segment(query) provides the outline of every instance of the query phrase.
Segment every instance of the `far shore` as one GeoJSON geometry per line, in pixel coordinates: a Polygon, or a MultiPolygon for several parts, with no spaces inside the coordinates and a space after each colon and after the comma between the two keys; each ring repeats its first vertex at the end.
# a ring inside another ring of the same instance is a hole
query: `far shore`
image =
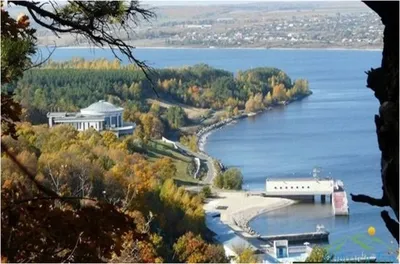
{"type": "MultiPolygon", "coordinates": [[[[269,48],[261,47],[211,47],[213,48],[207,47],[192,47],[188,46],[184,47],[177,47],[155,46],[154,47],[150,46],[145,47],[143,46],[138,46],[134,49],[163,49],[168,50],[173,49],[177,50],[178,49],[182,50],[189,49],[204,49],[211,50],[215,49],[216,50],[220,49],[227,50],[235,50],[239,49],[246,50],[316,50],[339,51],[382,51],[384,48],[355,48],[333,47],[323,48],[325,47],[317,48],[318,47],[313,48],[295,47],[291,48],[281,47],[273,47],[269,48]]],[[[54,46],[58,49],[108,49],[95,46],[58,46],[60,47],[54,46]]],[[[54,47],[50,45],[38,45],[39,48],[54,47]]]]}

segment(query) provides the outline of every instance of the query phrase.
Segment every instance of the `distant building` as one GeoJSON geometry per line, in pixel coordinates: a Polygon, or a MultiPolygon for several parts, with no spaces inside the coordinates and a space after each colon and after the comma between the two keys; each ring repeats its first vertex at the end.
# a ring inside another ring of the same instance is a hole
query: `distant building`
{"type": "Polygon", "coordinates": [[[80,131],[84,131],[90,128],[100,131],[108,130],[114,132],[117,137],[128,134],[132,134],[136,125],[133,123],[124,123],[122,117],[124,108],[117,107],[110,103],[103,100],[92,104],[87,108],[81,109],[79,113],[57,112],[51,112],[47,114],[49,121],[49,127],[59,124],[68,124],[80,131]]]}
{"type": "Polygon", "coordinates": [[[267,178],[266,181],[266,194],[271,196],[294,195],[331,195],[333,192],[334,180],[326,178],[321,179],[307,178],[271,178],[267,178]]]}

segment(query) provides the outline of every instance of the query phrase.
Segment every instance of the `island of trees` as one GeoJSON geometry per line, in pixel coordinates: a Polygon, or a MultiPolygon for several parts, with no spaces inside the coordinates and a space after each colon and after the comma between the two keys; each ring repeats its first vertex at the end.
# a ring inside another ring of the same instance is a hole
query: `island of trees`
{"type": "Polygon", "coordinates": [[[187,111],[183,111],[182,107],[193,107],[210,110],[200,117],[196,121],[203,121],[210,112],[223,111],[226,118],[237,115],[241,112],[256,112],[269,107],[299,99],[311,94],[307,81],[303,79],[292,81],[286,73],[276,68],[257,68],[239,72],[235,75],[227,71],[213,68],[204,64],[178,68],[155,69],[148,79],[139,68],[129,65],[121,65],[118,60],[110,61],[103,59],[88,61],[81,58],[75,58],[69,61],[61,62],[50,61],[39,69],[33,69],[25,72],[22,78],[3,87],[3,91],[12,92],[16,101],[20,103],[24,109],[24,120],[37,124],[46,122],[46,113],[50,111],[76,111],[102,99],[125,108],[124,120],[140,123],[144,132],[148,136],[161,136],[166,130],[175,129],[192,124],[195,120],[187,117],[187,111]],[[159,99],[169,103],[173,106],[167,109],[157,104],[159,99]],[[153,129],[148,129],[145,122],[152,123],[153,129]],[[149,103],[149,99],[153,99],[153,103],[149,103]]]}

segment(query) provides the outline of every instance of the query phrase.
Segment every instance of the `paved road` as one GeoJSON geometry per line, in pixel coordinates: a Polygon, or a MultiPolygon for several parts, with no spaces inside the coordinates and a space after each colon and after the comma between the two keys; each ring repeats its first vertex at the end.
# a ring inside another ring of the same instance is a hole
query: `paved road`
{"type": "Polygon", "coordinates": [[[216,170],[215,170],[213,161],[211,157],[203,153],[200,153],[194,152],[185,146],[178,142],[174,142],[177,146],[179,148],[194,156],[199,158],[202,160],[206,160],[206,162],[208,170],[206,177],[201,181],[201,183],[206,184],[211,184],[213,180],[213,179],[216,175],[216,170]]]}

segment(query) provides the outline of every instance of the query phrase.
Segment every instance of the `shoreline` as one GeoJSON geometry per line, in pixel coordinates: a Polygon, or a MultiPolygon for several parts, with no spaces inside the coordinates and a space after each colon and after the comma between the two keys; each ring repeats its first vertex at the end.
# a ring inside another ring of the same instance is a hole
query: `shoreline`
{"type": "MultiPolygon", "coordinates": [[[[152,47],[152,46],[139,46],[134,49],[142,50],[155,49],[155,50],[160,49],[170,50],[172,49],[176,50],[195,49],[204,50],[202,49],[213,50],[254,50],[294,50],[292,51],[300,50],[304,50],[327,51],[382,51],[384,48],[358,48],[330,47],[326,48],[324,47],[316,48],[318,47],[312,48],[300,47],[296,48],[296,47],[291,48],[281,47],[274,47],[270,48],[262,47],[189,47],[191,46],[183,47],[178,47],[156,46],[152,47]]],[[[57,49],[110,49],[108,48],[103,48],[95,46],[64,46],[38,45],[38,48],[51,48],[55,47],[57,49]]]]}
{"type": "MultiPolygon", "coordinates": [[[[227,194],[236,195],[246,195],[237,201],[231,198],[227,205],[228,207],[242,206],[232,212],[231,210],[223,211],[225,210],[219,211],[220,215],[220,222],[226,225],[235,232],[240,232],[245,237],[256,237],[261,236],[249,226],[249,222],[258,216],[296,203],[295,200],[284,198],[276,198],[260,196],[252,196],[246,191],[232,191],[228,192],[223,190],[217,190],[217,195],[219,198],[221,194],[227,196],[227,194]],[[259,197],[254,199],[243,204],[243,200],[250,200],[250,197],[259,197]]],[[[199,152],[211,159],[216,160],[205,151],[205,146],[207,142],[207,138],[216,130],[237,121],[237,120],[258,115],[274,109],[274,107],[281,106],[286,106],[293,102],[300,101],[313,93],[311,91],[310,93],[289,101],[263,109],[255,113],[246,113],[244,112],[234,117],[229,118],[208,126],[200,128],[195,134],[198,137],[197,144],[199,152]]],[[[204,205],[205,214],[215,212],[216,208],[211,209],[206,206],[208,204],[204,205]]],[[[222,162],[218,161],[220,168],[225,168],[222,162]]],[[[218,199],[209,199],[215,203],[219,203],[218,199]]],[[[213,171],[216,171],[214,163],[212,161],[213,171]]],[[[210,180],[212,181],[216,175],[210,180]]]]}
{"type": "Polygon", "coordinates": [[[250,195],[246,192],[240,191],[230,191],[218,190],[218,198],[212,198],[204,205],[204,209],[207,214],[211,215],[216,213],[220,213],[220,222],[228,227],[236,233],[236,234],[246,238],[254,238],[260,236],[248,226],[251,220],[260,215],[289,206],[297,202],[291,199],[274,197],[266,197],[258,195],[250,195]],[[218,208],[218,206],[224,206],[228,208],[223,210],[218,208]]]}
{"type": "Polygon", "coordinates": [[[205,151],[205,146],[207,142],[207,138],[216,130],[220,129],[241,119],[257,116],[258,115],[272,110],[276,107],[280,107],[290,105],[291,103],[300,101],[309,96],[312,95],[312,90],[311,93],[302,96],[294,99],[265,108],[256,112],[246,113],[244,112],[236,116],[231,117],[217,122],[211,125],[205,126],[200,128],[195,134],[198,138],[197,143],[198,148],[202,154],[212,157],[207,153],[205,151]]]}

